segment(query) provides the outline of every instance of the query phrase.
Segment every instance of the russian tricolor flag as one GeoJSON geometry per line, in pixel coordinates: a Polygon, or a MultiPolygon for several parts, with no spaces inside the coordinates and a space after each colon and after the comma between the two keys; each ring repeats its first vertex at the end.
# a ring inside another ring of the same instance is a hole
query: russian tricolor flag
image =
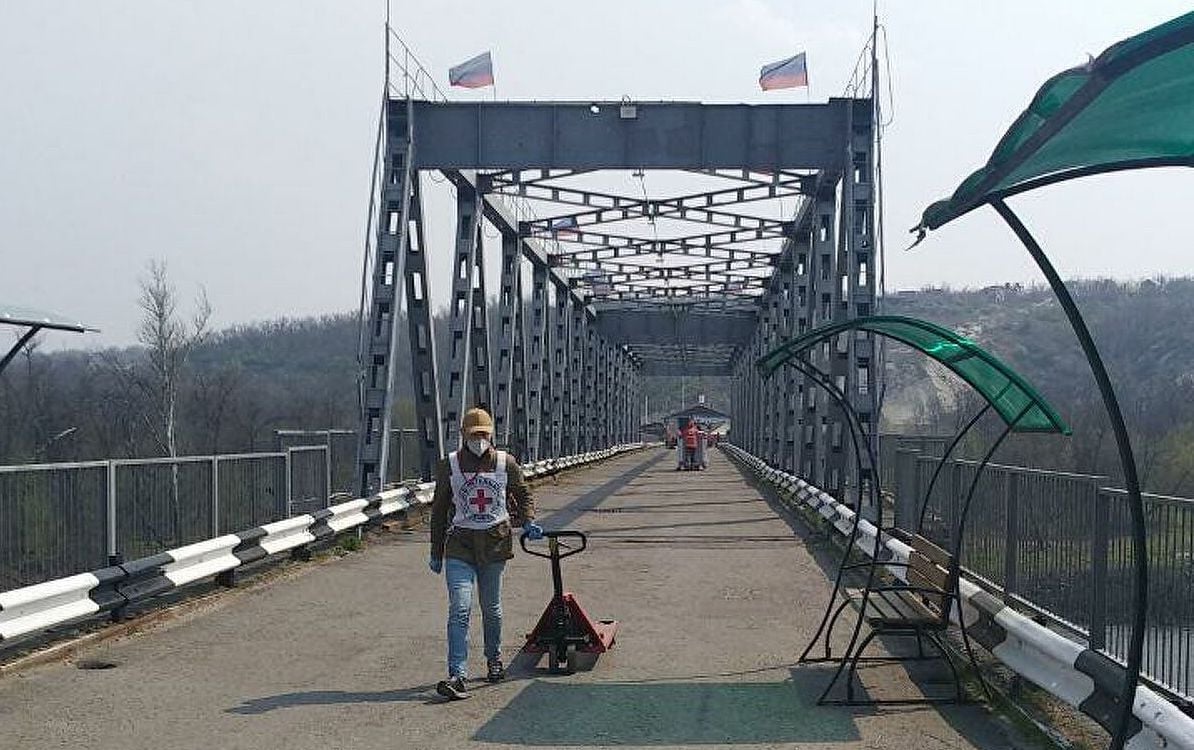
{"type": "Polygon", "coordinates": [[[494,82],[491,53],[487,51],[449,69],[449,82],[451,86],[458,86],[468,88],[476,88],[493,85],[494,82]]]}
{"type": "Polygon", "coordinates": [[[762,90],[768,90],[808,86],[805,52],[801,52],[793,57],[777,62],[763,66],[760,71],[759,84],[762,90]]]}

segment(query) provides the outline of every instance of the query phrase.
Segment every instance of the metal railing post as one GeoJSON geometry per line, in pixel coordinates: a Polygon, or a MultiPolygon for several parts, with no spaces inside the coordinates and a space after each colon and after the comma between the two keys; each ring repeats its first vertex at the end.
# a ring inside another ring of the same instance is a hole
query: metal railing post
{"type": "Polygon", "coordinates": [[[897,448],[894,453],[893,471],[894,480],[892,489],[895,493],[895,515],[892,523],[897,527],[907,530],[915,530],[912,526],[916,520],[920,495],[917,487],[916,466],[916,459],[918,452],[903,448],[897,448]]]}
{"type": "Polygon", "coordinates": [[[219,456],[213,456],[211,460],[211,507],[212,521],[211,521],[213,537],[220,535],[219,511],[219,456]]]}
{"type": "Polygon", "coordinates": [[[1092,496],[1093,510],[1091,537],[1091,570],[1089,630],[1090,636],[1090,648],[1100,650],[1106,648],[1107,612],[1107,601],[1108,533],[1110,502],[1107,494],[1102,491],[1099,483],[1091,482],[1087,486],[1092,496]]]}
{"type": "Polygon", "coordinates": [[[1018,588],[1018,554],[1019,526],[1019,474],[1014,471],[1008,471],[1004,489],[1006,514],[1004,562],[1004,572],[1003,599],[1005,603],[1010,602],[1012,596],[1018,588]]]}
{"type": "Polygon", "coordinates": [[[324,447],[325,467],[325,491],[323,495],[323,505],[325,508],[329,506],[332,493],[332,472],[331,443],[330,432],[329,438],[324,447]]]}
{"type": "Polygon", "coordinates": [[[950,472],[951,480],[947,501],[949,508],[949,520],[948,539],[951,547],[955,545],[957,541],[960,512],[961,497],[964,484],[962,474],[963,466],[959,461],[951,460],[950,472]]]}
{"type": "Polygon", "coordinates": [[[284,465],[285,477],[286,517],[289,518],[293,516],[293,482],[292,478],[293,466],[293,450],[289,446],[285,451],[284,465]]]}
{"type": "Polygon", "coordinates": [[[117,545],[117,530],[116,515],[117,511],[116,494],[116,463],[112,460],[107,460],[107,475],[107,552],[109,565],[114,565],[122,562],[117,545]]]}
{"type": "Polygon", "coordinates": [[[404,446],[404,434],[405,430],[402,428],[398,428],[398,460],[397,465],[398,469],[396,479],[399,484],[404,481],[405,477],[404,446]]]}

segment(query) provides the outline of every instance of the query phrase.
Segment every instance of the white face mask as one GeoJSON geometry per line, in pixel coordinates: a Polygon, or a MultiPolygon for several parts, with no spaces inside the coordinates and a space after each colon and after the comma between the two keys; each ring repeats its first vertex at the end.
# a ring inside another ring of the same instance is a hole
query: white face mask
{"type": "Polygon", "coordinates": [[[488,450],[490,446],[489,440],[484,438],[474,438],[466,440],[466,446],[471,453],[478,457],[482,457],[488,450]]]}

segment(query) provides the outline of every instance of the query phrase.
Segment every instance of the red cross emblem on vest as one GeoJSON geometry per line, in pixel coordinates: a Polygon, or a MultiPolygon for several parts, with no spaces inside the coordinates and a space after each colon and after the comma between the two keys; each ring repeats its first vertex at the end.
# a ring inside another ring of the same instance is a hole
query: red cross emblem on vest
{"type": "Polygon", "coordinates": [[[467,502],[473,505],[477,508],[477,514],[485,513],[491,501],[490,497],[486,495],[482,488],[478,487],[476,490],[476,495],[467,502]]]}

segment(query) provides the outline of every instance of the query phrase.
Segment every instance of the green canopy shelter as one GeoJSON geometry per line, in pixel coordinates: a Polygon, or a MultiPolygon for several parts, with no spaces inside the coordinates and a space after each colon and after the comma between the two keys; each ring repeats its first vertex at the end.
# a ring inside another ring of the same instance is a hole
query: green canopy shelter
{"type": "Polygon", "coordinates": [[[916,230],[923,235],[984,204],[1056,182],[1105,172],[1163,166],[1194,166],[1194,36],[1194,11],[1116,44],[1086,64],[1060,72],[1042,85],[1030,104],[1007,131],[984,166],[967,177],[950,197],[927,206],[916,230]]]}
{"type": "MultiPolygon", "coordinates": [[[[954,372],[985,400],[986,404],[957,435],[939,462],[926,492],[915,533],[920,535],[928,499],[947,458],[962,438],[987,411],[995,411],[1004,422],[1005,428],[981,461],[973,477],[954,531],[953,557],[960,560],[966,517],[981,475],[1001,443],[1011,432],[1070,433],[1069,428],[1050,404],[1026,380],[998,358],[961,334],[924,320],[902,316],[866,316],[819,326],[776,347],[756,361],[756,367],[765,378],[787,364],[796,367],[829,393],[848,416],[856,453],[861,449],[855,430],[863,430],[862,424],[846,396],[819,370],[803,359],[803,355],[820,344],[852,331],[866,331],[904,343],[954,372]]],[[[820,639],[824,639],[825,659],[829,658],[832,631],[844,604],[834,607],[842,582],[848,556],[842,556],[829,604],[813,637],[799,659],[804,662],[820,639]]],[[[880,547],[883,536],[882,505],[875,499],[875,522],[877,528],[861,608],[844,654],[851,654],[859,638],[867,599],[881,559],[880,547]]],[[[842,658],[832,679],[818,698],[818,703],[829,702],[828,696],[845,669],[847,660],[842,658]]],[[[855,515],[847,549],[854,547],[860,514],[855,515]]],[[[962,633],[967,652],[974,662],[973,652],[963,623],[962,633]]],[[[847,676],[847,702],[852,702],[852,681],[847,676]]],[[[868,442],[866,449],[873,466],[874,454],[868,442]]],[[[868,637],[859,648],[859,655],[872,636],[868,637]]]]}
{"type": "Polygon", "coordinates": [[[1056,432],[1068,435],[1071,431],[1052,406],[1021,376],[995,356],[964,336],[928,321],[902,316],[869,316],[820,326],[775,348],[759,359],[756,365],[764,375],[769,375],[785,363],[822,342],[850,330],[867,331],[899,341],[917,350],[951,370],[975,390],[1015,432],[1056,432]]]}
{"type": "MultiPolygon", "coordinates": [[[[1066,70],[1048,80],[999,142],[985,166],[966,178],[950,197],[926,207],[916,228],[919,237],[983,205],[990,205],[1009,226],[1043,272],[1067,316],[1092,371],[1112,427],[1124,476],[1133,529],[1132,556],[1135,572],[1132,595],[1134,616],[1122,688],[1111,714],[1118,711],[1118,723],[1104,723],[1113,734],[1110,748],[1123,749],[1134,721],[1133,704],[1142,661],[1147,606],[1148,568],[1144,511],[1133,448],[1117,398],[1097,348],[1078,307],[1042,247],[1004,199],[1041,186],[1090,175],[1145,167],[1194,166],[1194,11],[1115,44],[1083,66],[1066,70]]],[[[1103,635],[1092,633],[1092,647],[1100,648],[1103,635]]]]}

